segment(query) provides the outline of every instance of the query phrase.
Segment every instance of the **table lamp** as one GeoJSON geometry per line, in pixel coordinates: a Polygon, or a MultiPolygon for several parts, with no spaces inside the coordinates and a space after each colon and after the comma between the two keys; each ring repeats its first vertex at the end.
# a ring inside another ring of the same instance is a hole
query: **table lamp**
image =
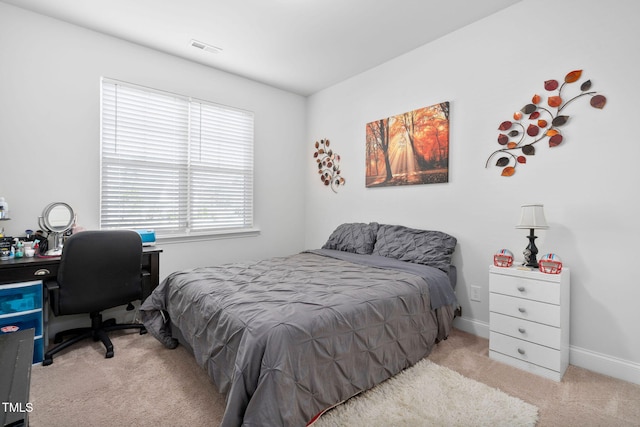
{"type": "Polygon", "coordinates": [[[530,233],[528,237],[529,243],[524,251],[525,259],[525,265],[529,267],[538,268],[537,256],[538,250],[535,244],[535,239],[538,237],[534,235],[534,229],[545,229],[549,228],[546,221],[542,204],[527,204],[521,206],[521,215],[519,223],[515,227],[519,229],[529,229],[530,233]]]}

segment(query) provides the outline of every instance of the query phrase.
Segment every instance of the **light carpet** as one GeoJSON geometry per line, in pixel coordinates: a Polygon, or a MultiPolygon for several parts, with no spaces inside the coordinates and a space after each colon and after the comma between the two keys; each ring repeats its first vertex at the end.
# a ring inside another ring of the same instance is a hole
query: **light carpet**
{"type": "MultiPolygon", "coordinates": [[[[224,396],[218,393],[203,369],[197,365],[194,358],[181,346],[174,350],[167,350],[149,334],[122,333],[112,335],[115,351],[115,358],[105,359],[102,344],[88,340],[55,356],[52,366],[33,366],[30,398],[34,409],[30,416],[30,427],[134,425],[144,427],[195,425],[200,426],[218,426],[224,410],[224,396]]],[[[425,359],[414,367],[373,389],[324,414],[312,427],[351,426],[531,426],[535,425],[538,411],[536,407],[425,359]]]]}
{"type": "Polygon", "coordinates": [[[374,388],[355,397],[327,412],[312,427],[331,427],[338,426],[361,427],[467,426],[535,426],[538,418],[538,408],[499,390],[467,378],[449,369],[424,359],[414,366],[374,388]]]}

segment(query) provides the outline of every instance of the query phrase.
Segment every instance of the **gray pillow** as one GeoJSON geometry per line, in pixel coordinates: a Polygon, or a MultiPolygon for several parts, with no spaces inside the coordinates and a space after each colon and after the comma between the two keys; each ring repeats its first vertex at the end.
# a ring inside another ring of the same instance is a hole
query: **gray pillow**
{"type": "Polygon", "coordinates": [[[329,249],[355,253],[360,254],[371,254],[374,246],[378,229],[378,223],[373,222],[368,224],[364,223],[348,223],[342,224],[335,229],[327,241],[322,247],[322,249],[329,249]]]}
{"type": "Polygon", "coordinates": [[[372,254],[430,266],[440,269],[445,272],[449,271],[451,260],[457,241],[454,237],[439,231],[431,231],[408,228],[403,226],[379,224],[376,240],[372,254]]]}

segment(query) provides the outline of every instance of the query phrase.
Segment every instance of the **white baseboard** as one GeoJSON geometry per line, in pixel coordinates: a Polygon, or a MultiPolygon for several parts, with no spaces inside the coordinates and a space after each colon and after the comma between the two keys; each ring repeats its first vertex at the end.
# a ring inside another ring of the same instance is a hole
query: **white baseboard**
{"type": "MultiPolygon", "coordinates": [[[[636,384],[640,384],[640,364],[626,360],[574,346],[570,346],[569,353],[569,364],[615,378],[636,384]]],[[[472,318],[459,317],[454,320],[454,327],[468,333],[484,338],[488,339],[490,328],[488,323],[482,322],[472,318]]]]}
{"type": "Polygon", "coordinates": [[[572,365],[629,382],[640,385],[640,364],[608,355],[574,346],[570,346],[569,363],[572,365]]]}
{"type": "Polygon", "coordinates": [[[489,337],[489,332],[490,328],[488,323],[482,322],[475,319],[468,318],[464,317],[457,317],[454,321],[454,327],[468,333],[488,339],[489,337]]]}

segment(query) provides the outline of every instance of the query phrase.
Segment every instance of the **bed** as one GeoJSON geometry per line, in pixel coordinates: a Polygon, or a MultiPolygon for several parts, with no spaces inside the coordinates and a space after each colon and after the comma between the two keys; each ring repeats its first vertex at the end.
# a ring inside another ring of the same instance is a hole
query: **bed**
{"type": "Polygon", "coordinates": [[[180,271],[170,274],[141,305],[142,319],[149,332],[169,348],[176,348],[178,339],[191,350],[198,364],[204,368],[220,392],[226,394],[226,406],[221,426],[306,426],[324,411],[408,368],[429,354],[436,343],[447,338],[458,306],[454,291],[456,270],[450,263],[457,239],[445,233],[377,223],[348,223],[338,226],[322,248],[288,256],[180,271]]]}

